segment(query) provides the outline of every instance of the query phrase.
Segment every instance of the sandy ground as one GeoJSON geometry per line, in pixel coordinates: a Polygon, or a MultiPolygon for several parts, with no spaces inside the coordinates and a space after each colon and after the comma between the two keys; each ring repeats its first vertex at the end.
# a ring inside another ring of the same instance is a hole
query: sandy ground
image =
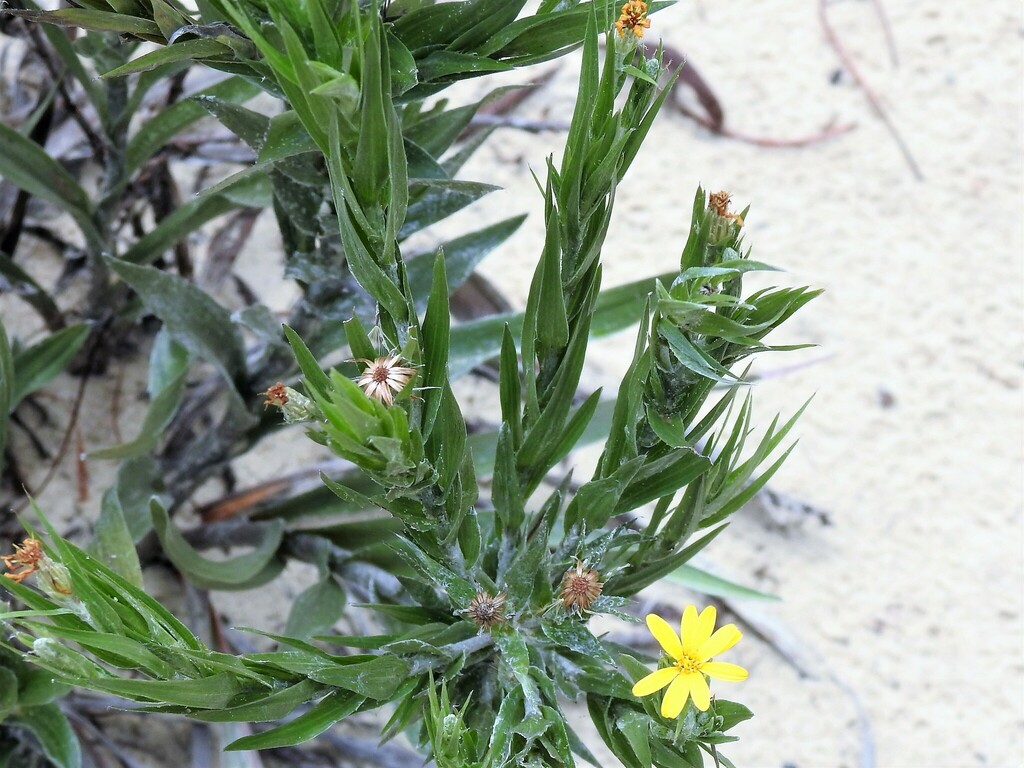
{"type": "MultiPolygon", "coordinates": [[[[756,385],[756,406],[763,419],[792,410],[811,394],[817,396],[798,428],[801,444],[772,485],[827,510],[832,525],[773,532],[752,516],[740,520],[709,551],[723,572],[781,595],[785,601],[755,609],[786,629],[814,677],[805,677],[757,638],[742,644],[737,655],[752,668],[750,681],[726,691],[750,705],[758,717],[738,729],[743,739],[726,752],[742,766],[876,766],[1019,766],[1024,760],[1022,592],[1022,269],[1022,23],[1020,4],[928,3],[886,1],[900,62],[893,67],[871,2],[850,2],[829,7],[829,19],[910,146],[924,178],[916,180],[897,147],[847,74],[832,82],[840,63],[825,39],[815,3],[682,3],[656,17],[652,32],[687,53],[726,103],[728,125],[740,132],[774,138],[805,137],[833,121],[857,127],[843,138],[800,149],[766,149],[710,136],[678,115],[664,114],[624,185],[605,259],[607,285],[671,268],[685,237],[685,216],[695,183],[729,190],[740,205],[751,203],[748,240],[759,258],[789,269],[788,279],[825,288],[827,292],[794,322],[787,336],[820,344],[814,351],[762,359],[758,371],[776,372],[802,361],[812,365],[756,385]]],[[[531,185],[523,163],[538,165],[537,138],[509,134],[489,149],[509,191],[488,201],[496,210],[521,204],[531,185]]],[[[503,288],[524,290],[531,266],[528,246],[488,260],[485,269],[503,288]]],[[[618,379],[630,339],[624,335],[600,345],[591,359],[610,385],[618,379]]],[[[561,73],[544,103],[553,115],[572,94],[573,77],[561,73]]],[[[522,241],[542,242],[536,223],[522,241]]]]}
{"type": "MultiPolygon", "coordinates": [[[[721,690],[752,707],[757,717],[737,730],[743,740],[725,751],[739,766],[781,768],[1018,766],[1024,764],[1024,665],[1021,370],[1024,363],[1022,104],[1024,22],[1017,2],[883,0],[900,58],[894,66],[871,1],[830,5],[829,19],[904,137],[923,173],[918,179],[827,43],[815,3],[781,0],[769,3],[688,1],[656,16],[651,34],[686,52],[723,100],[731,129],[775,140],[807,136],[830,124],[857,126],[842,138],[796,149],[771,149],[712,136],[678,114],[665,112],[620,191],[615,221],[605,254],[606,286],[674,268],[685,237],[687,215],[695,183],[730,191],[739,205],[752,204],[747,240],[759,258],[790,270],[781,280],[824,287],[827,292],[793,322],[784,339],[816,342],[818,349],[762,360],[755,404],[762,423],[816,395],[798,430],[801,443],[772,485],[825,511],[829,521],[777,526],[762,514],[744,512],[710,550],[706,564],[737,580],[779,594],[782,602],[734,605],[773,639],[749,631],[734,656],[751,669],[750,680],[721,690]]],[[[493,220],[520,211],[534,214],[515,239],[487,261],[483,271],[520,306],[542,241],[539,199],[528,171],[561,149],[562,135],[502,130],[464,173],[507,188],[479,203],[472,215],[493,220]]],[[[522,117],[567,120],[573,99],[576,58],[569,58],[549,85],[520,108],[522,117]]],[[[103,465],[90,466],[91,502],[68,509],[70,463],[39,501],[65,514],[92,513],[111,476],[103,465]]],[[[633,343],[629,333],[594,345],[592,380],[614,387],[633,343]]],[[[91,391],[83,414],[86,448],[110,444],[107,392],[91,391]]],[[[122,422],[129,437],[145,377],[128,372],[122,422]]],[[[681,608],[691,596],[664,585],[651,596],[681,608]]],[[[265,252],[238,266],[265,274],[265,252]]],[[[240,468],[243,482],[260,479],[257,461],[240,468]]],[[[18,309],[4,301],[5,320],[18,309]]]]}

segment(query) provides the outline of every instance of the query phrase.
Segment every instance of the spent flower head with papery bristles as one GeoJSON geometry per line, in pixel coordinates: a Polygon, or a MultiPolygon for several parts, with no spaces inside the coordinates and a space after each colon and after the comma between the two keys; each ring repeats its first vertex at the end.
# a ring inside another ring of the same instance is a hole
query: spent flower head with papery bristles
{"type": "Polygon", "coordinates": [[[582,561],[577,560],[575,567],[566,572],[562,580],[559,594],[564,608],[579,613],[586,612],[597,598],[601,595],[603,584],[600,579],[600,574],[595,570],[590,568],[582,561]]]}
{"type": "Polygon", "coordinates": [[[463,612],[465,616],[483,630],[489,630],[493,627],[507,620],[505,613],[506,596],[502,591],[493,596],[484,591],[480,591],[474,596],[469,605],[463,612]]]}
{"type": "Polygon", "coordinates": [[[390,354],[378,357],[372,361],[364,358],[356,358],[353,362],[360,362],[367,366],[363,373],[355,380],[365,394],[389,406],[394,403],[394,395],[401,392],[416,374],[416,368],[400,365],[402,358],[400,354],[390,354]]]}

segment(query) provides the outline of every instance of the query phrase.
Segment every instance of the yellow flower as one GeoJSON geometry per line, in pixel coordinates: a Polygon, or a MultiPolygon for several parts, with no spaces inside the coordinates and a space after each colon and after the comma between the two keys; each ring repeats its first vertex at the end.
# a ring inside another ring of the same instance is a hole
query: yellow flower
{"type": "Polygon", "coordinates": [[[661,668],[637,682],[631,692],[636,696],[648,696],[668,686],[661,705],[661,715],[667,718],[675,718],[680,715],[688,698],[692,697],[695,707],[705,712],[710,704],[710,691],[705,676],[728,681],[742,681],[748,677],[747,670],[734,664],[709,660],[734,646],[743,636],[734,624],[728,624],[713,632],[717,613],[713,606],[708,606],[698,615],[696,607],[691,604],[683,611],[679,636],[665,620],[654,614],[647,615],[646,622],[652,634],[672,661],[671,666],[661,668]]]}

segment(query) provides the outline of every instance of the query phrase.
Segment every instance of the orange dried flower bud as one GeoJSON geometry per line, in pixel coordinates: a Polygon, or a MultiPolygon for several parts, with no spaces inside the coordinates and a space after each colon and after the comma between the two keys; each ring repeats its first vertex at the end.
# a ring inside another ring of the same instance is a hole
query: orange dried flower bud
{"type": "Polygon", "coordinates": [[[734,222],[740,226],[744,225],[742,216],[730,212],[731,196],[727,191],[720,191],[711,194],[708,199],[708,206],[714,213],[720,217],[734,222]]]}
{"type": "Polygon", "coordinates": [[[621,9],[621,14],[615,25],[619,35],[623,37],[630,32],[637,38],[642,38],[645,29],[650,28],[651,23],[647,15],[647,4],[641,0],[631,0],[623,5],[621,9]]]}
{"type": "Polygon", "coordinates": [[[4,575],[11,580],[20,583],[36,571],[44,557],[41,542],[30,537],[24,540],[21,545],[15,544],[13,554],[0,557],[4,565],[10,571],[4,575]]]}

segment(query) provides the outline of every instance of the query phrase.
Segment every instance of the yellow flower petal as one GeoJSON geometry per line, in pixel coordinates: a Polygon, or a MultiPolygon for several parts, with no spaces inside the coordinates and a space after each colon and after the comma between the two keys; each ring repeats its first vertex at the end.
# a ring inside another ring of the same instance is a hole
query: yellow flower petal
{"type": "Polygon", "coordinates": [[[714,629],[716,618],[716,610],[714,606],[707,606],[701,613],[699,617],[697,637],[695,644],[688,649],[695,651],[705,642],[710,638],[714,629]]]}
{"type": "Polygon", "coordinates": [[[698,662],[703,662],[731,648],[741,639],[742,635],[734,624],[729,624],[720,628],[705,642],[697,649],[696,658],[698,662]]]}
{"type": "Polygon", "coordinates": [[[649,695],[658,691],[668,685],[679,675],[679,671],[674,667],[668,667],[656,671],[643,678],[634,685],[632,689],[633,695],[640,697],[649,695]]]}
{"type": "Polygon", "coordinates": [[[694,651],[706,638],[698,638],[699,623],[700,625],[696,607],[693,605],[688,605],[684,610],[681,620],[680,634],[684,650],[689,651],[694,651]]]}
{"type": "Polygon", "coordinates": [[[702,674],[695,673],[685,677],[689,687],[689,692],[693,699],[694,705],[701,711],[706,711],[710,704],[710,691],[707,682],[702,674]]]}
{"type": "Polygon", "coordinates": [[[732,682],[745,680],[748,676],[748,671],[744,668],[738,665],[724,662],[706,662],[701,665],[702,672],[714,678],[732,682]]]}
{"type": "Polygon", "coordinates": [[[679,637],[667,622],[659,616],[649,613],[646,617],[646,622],[649,629],[664,651],[672,658],[677,660],[682,656],[683,650],[679,637]]]}
{"type": "MultiPolygon", "coordinates": [[[[689,679],[692,675],[679,675],[672,683],[666,692],[661,705],[661,713],[664,718],[675,718],[680,715],[690,694],[691,686],[689,679]]],[[[698,673],[697,677],[701,677],[698,673]]]]}

